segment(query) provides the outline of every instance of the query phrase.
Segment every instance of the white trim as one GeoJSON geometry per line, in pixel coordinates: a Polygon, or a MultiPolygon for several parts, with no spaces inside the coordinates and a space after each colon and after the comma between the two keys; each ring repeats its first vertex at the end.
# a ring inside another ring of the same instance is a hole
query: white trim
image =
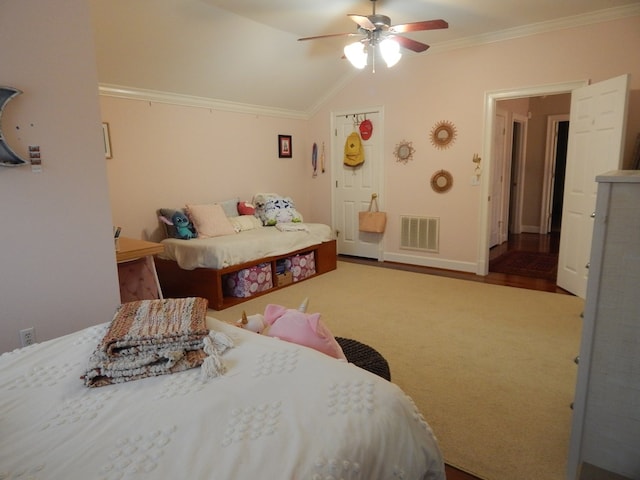
{"type": "Polygon", "coordinates": [[[99,84],[99,94],[105,96],[146,101],[160,103],[201,108],[206,108],[215,110],[285,118],[308,120],[310,116],[304,112],[247,104],[187,95],[121,86],[109,84],[99,84]]]}
{"type": "Polygon", "coordinates": [[[640,15],[640,3],[628,5],[595,11],[589,13],[550,20],[493,32],[435,44],[431,46],[430,52],[433,53],[449,51],[457,49],[492,43],[570,28],[574,28],[633,16],[640,15]]]}
{"type": "Polygon", "coordinates": [[[540,227],[536,225],[523,225],[522,228],[521,233],[528,233],[539,234],[540,232],[540,227]]]}
{"type": "Polygon", "coordinates": [[[479,224],[479,233],[477,257],[477,275],[487,275],[489,266],[488,262],[490,233],[490,206],[489,201],[491,190],[491,160],[493,153],[493,138],[494,118],[496,110],[496,102],[499,100],[521,98],[563,93],[568,93],[577,88],[583,87],[589,84],[588,80],[516,88],[509,90],[490,91],[485,93],[485,105],[483,151],[482,155],[483,161],[483,172],[489,172],[481,176],[481,187],[479,224]]]}
{"type": "Polygon", "coordinates": [[[450,260],[432,257],[417,256],[406,254],[391,253],[385,252],[382,260],[405,264],[429,267],[469,273],[474,273],[477,269],[477,265],[471,262],[452,261],[450,260]]]}

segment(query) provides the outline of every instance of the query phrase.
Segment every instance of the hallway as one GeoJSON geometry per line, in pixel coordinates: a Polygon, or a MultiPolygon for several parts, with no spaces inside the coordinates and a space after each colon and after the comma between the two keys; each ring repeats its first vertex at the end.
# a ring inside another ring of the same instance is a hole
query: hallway
{"type": "Polygon", "coordinates": [[[489,274],[487,278],[492,280],[488,282],[559,293],[569,293],[556,285],[556,275],[560,238],[559,232],[553,232],[547,235],[530,233],[516,234],[509,234],[508,241],[491,249],[489,256],[489,274]],[[539,259],[541,266],[540,272],[533,268],[524,274],[504,273],[509,271],[508,267],[495,268],[499,260],[504,260],[507,253],[512,254],[516,252],[522,252],[526,254],[539,254],[539,259]],[[549,276],[549,268],[553,268],[553,274],[549,276]]]}
{"type": "Polygon", "coordinates": [[[491,248],[489,257],[490,261],[511,250],[517,250],[544,253],[558,254],[559,250],[560,232],[553,232],[547,235],[531,233],[509,234],[508,241],[500,245],[491,248]]]}

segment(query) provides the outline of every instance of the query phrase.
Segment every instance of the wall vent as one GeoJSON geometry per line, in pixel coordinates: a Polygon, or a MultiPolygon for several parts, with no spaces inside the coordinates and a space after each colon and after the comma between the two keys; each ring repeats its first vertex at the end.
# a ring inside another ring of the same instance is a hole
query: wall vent
{"type": "Polygon", "coordinates": [[[434,217],[401,216],[401,241],[400,248],[435,252],[439,252],[439,217],[434,217]]]}

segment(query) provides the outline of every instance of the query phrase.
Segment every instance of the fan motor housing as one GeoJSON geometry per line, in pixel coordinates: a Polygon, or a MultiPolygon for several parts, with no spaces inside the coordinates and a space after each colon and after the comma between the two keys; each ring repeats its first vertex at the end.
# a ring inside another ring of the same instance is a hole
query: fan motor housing
{"type": "Polygon", "coordinates": [[[376,29],[387,29],[390,27],[391,23],[390,17],[389,17],[385,15],[373,14],[375,15],[371,15],[367,18],[376,26],[376,29]]]}

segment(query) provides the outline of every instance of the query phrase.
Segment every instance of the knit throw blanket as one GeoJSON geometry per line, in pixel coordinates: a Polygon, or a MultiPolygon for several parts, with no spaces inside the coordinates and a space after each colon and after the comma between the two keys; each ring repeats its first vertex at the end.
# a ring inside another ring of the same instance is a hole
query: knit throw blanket
{"type": "Polygon", "coordinates": [[[204,377],[218,376],[226,371],[220,357],[222,353],[233,346],[232,340],[223,333],[210,331],[206,327],[207,300],[198,297],[152,300],[135,301],[122,304],[116,313],[105,335],[90,358],[88,367],[83,378],[86,386],[95,387],[135,380],[152,376],[178,372],[202,365],[204,377]]]}

